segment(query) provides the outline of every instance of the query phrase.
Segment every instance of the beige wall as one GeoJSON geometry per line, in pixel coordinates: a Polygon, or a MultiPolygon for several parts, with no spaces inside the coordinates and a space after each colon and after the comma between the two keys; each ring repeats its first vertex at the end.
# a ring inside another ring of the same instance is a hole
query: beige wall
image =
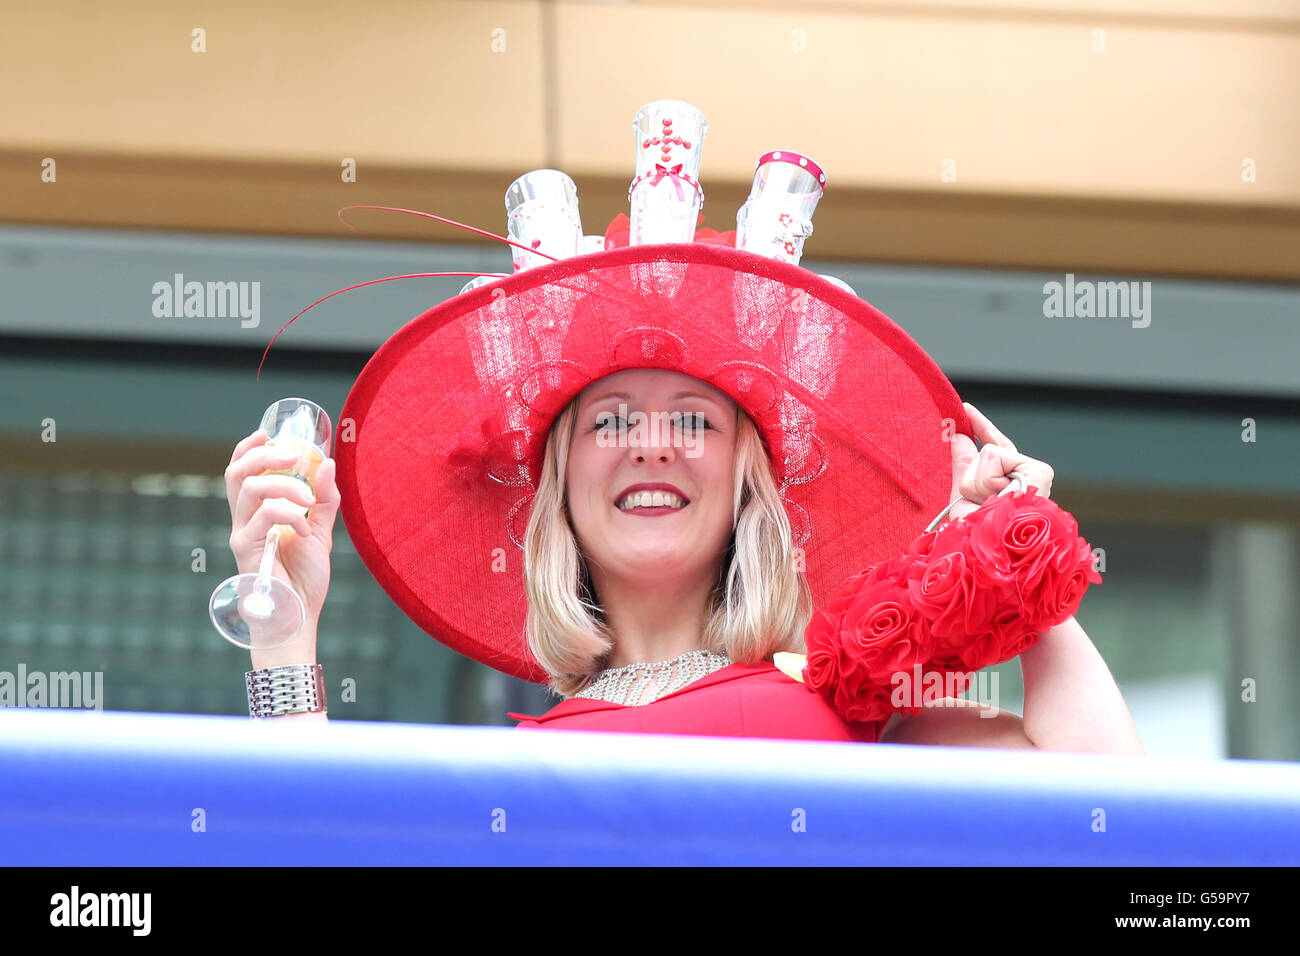
{"type": "MultiPolygon", "coordinates": [[[[7,91],[0,131],[0,218],[11,221],[341,235],[334,211],[348,201],[405,204],[500,230],[504,186],[527,169],[557,165],[578,180],[587,231],[597,231],[625,206],[632,165],[630,121],[637,106],[656,98],[682,98],[702,108],[711,122],[702,160],[707,224],[730,229],[759,152],[782,146],[808,152],[827,169],[828,186],[808,255],[1006,266],[1300,279],[1300,4],[1271,0],[1236,0],[1230,11],[1209,0],[938,2],[572,2],[228,2],[223,5],[124,1],[36,4],[7,15],[0,43],[0,88],[7,91]],[[339,182],[339,162],[356,158],[358,183],[339,182]],[[56,184],[39,180],[44,156],[58,162],[56,184]],[[190,51],[194,27],[206,30],[206,53],[190,51]],[[1255,160],[1257,182],[1242,182],[1242,161],[1255,160]],[[941,163],[955,160],[956,182],[941,181],[941,163]],[[1095,30],[1104,31],[1105,52],[1094,52],[1095,30]]],[[[460,238],[452,228],[372,214],[361,220],[367,235],[460,238]]]]}

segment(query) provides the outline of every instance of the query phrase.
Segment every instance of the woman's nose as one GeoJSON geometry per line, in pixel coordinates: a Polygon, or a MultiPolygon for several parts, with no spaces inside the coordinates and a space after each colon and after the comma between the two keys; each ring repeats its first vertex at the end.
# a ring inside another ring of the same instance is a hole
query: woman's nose
{"type": "Polygon", "coordinates": [[[640,460],[648,456],[671,462],[675,459],[677,452],[676,444],[680,439],[679,431],[666,413],[648,413],[642,427],[628,434],[629,455],[635,460],[640,460]]]}
{"type": "Polygon", "coordinates": [[[677,452],[668,438],[660,441],[648,441],[641,443],[629,442],[629,453],[632,459],[639,461],[648,458],[655,458],[667,462],[674,462],[677,452]]]}

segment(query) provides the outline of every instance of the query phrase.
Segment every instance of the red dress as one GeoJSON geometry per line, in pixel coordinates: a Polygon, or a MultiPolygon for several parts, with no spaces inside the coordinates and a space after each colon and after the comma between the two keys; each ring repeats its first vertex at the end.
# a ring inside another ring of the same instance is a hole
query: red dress
{"type": "Polygon", "coordinates": [[[823,698],[779,670],[770,660],[755,664],[733,663],[651,703],[631,706],[583,698],[567,698],[539,717],[509,712],[510,717],[521,720],[515,729],[545,729],[872,742],[877,742],[885,721],[859,723],[844,721],[823,698]]]}

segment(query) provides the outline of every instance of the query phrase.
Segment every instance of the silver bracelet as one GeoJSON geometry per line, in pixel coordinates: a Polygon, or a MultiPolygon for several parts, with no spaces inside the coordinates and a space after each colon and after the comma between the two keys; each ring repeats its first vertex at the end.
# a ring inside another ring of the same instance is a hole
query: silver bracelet
{"type": "Polygon", "coordinates": [[[246,680],[250,717],[259,718],[280,716],[297,713],[327,713],[327,700],[322,669],[319,664],[293,664],[260,669],[246,672],[246,680]]]}
{"type": "MultiPolygon", "coordinates": [[[[927,527],[923,533],[928,533],[936,528],[946,518],[953,507],[960,501],[967,501],[976,504],[963,496],[959,496],[946,506],[927,527]]],[[[1011,480],[1008,486],[998,493],[998,497],[1011,491],[1018,485],[1018,490],[1024,492],[1027,488],[1027,481],[1021,473],[1014,471],[1005,476],[1011,480]]]]}

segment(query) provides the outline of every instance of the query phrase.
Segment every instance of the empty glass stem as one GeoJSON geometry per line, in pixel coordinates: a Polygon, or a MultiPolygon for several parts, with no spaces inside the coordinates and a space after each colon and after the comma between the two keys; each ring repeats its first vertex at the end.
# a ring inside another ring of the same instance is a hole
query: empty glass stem
{"type": "Polygon", "coordinates": [[[281,533],[281,527],[274,524],[268,533],[259,569],[256,587],[257,592],[264,595],[269,593],[274,562],[281,533]]]}

